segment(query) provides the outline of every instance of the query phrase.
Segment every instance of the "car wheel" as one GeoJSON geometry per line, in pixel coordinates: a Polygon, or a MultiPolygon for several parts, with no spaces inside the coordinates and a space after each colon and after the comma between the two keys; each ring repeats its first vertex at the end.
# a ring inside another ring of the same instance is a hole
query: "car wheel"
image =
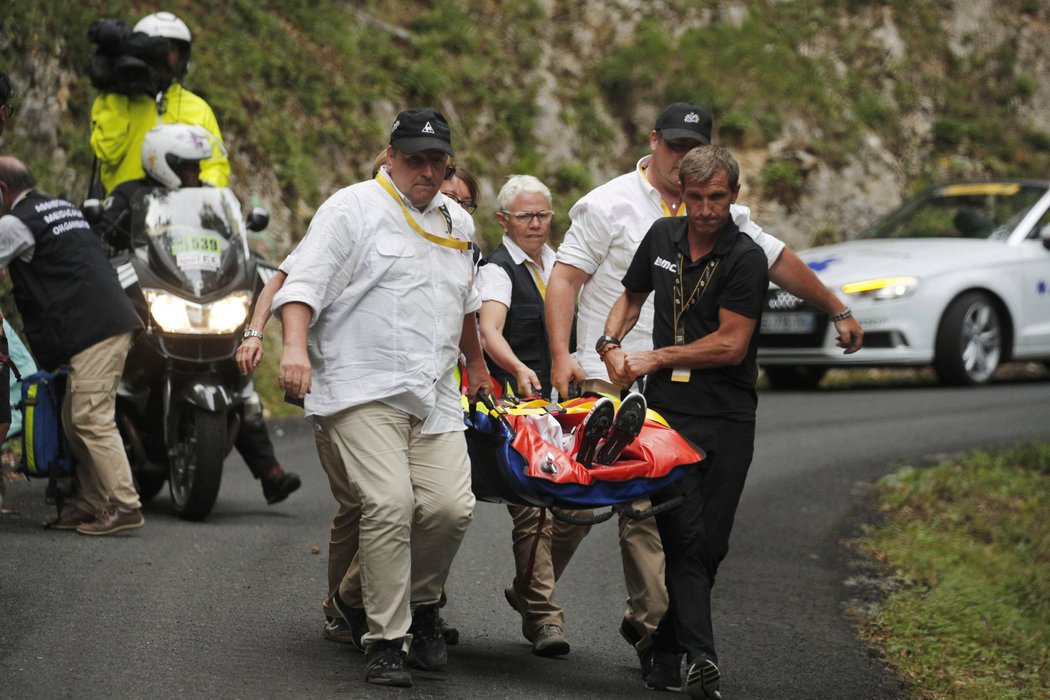
{"type": "Polygon", "coordinates": [[[814,390],[826,374],[827,369],[823,367],[803,366],[774,366],[763,368],[771,387],[780,390],[814,390]]]}
{"type": "Polygon", "coordinates": [[[941,381],[946,384],[962,386],[983,384],[989,382],[1001,362],[1003,351],[1003,328],[998,309],[988,295],[972,291],[957,298],[948,307],[942,319],[936,338],[934,369],[941,381]]]}

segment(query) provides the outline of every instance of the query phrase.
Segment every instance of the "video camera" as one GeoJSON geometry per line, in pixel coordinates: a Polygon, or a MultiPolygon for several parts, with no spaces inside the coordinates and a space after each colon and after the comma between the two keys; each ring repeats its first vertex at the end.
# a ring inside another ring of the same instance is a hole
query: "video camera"
{"type": "Polygon", "coordinates": [[[94,87],[103,92],[112,92],[130,96],[144,94],[152,97],[167,87],[171,80],[171,71],[168,66],[169,40],[163,37],[154,37],[141,32],[132,31],[123,21],[114,19],[97,19],[89,26],[88,39],[98,47],[90,62],[88,73],[94,87]]]}

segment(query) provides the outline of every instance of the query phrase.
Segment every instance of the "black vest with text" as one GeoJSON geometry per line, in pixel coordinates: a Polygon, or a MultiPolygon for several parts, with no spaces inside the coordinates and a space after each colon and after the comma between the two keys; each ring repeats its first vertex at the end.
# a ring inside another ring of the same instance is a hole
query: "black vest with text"
{"type": "MultiPolygon", "coordinates": [[[[537,374],[542,384],[543,397],[550,399],[551,390],[551,362],[544,313],[544,301],[527,263],[515,264],[506,246],[502,245],[485,258],[486,264],[497,264],[506,272],[512,283],[512,296],[502,334],[517,358],[537,374]]],[[[505,390],[508,385],[517,394],[516,378],[497,364],[486,354],[486,361],[493,376],[505,390]]],[[[569,348],[575,347],[575,320],[574,316],[569,348]]]]}
{"type": "Polygon", "coordinates": [[[74,355],[104,340],[142,327],[134,308],[121,287],[114,269],[107,259],[97,236],[79,210],[70,202],[31,192],[9,212],[24,223],[34,237],[35,245],[30,263],[15,258],[9,265],[13,284],[14,299],[23,320],[25,333],[32,351],[42,368],[52,369],[68,362],[74,355]]]}

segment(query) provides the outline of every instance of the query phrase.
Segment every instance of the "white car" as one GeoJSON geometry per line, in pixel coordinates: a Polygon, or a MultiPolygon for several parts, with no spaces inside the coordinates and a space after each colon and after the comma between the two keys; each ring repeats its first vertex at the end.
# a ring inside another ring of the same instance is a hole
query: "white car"
{"type": "Polygon", "coordinates": [[[804,250],[798,255],[847,306],[865,329],[864,348],[848,356],[835,346],[835,329],[827,316],[781,289],[771,285],[761,321],[758,358],[773,388],[813,388],[829,368],[876,366],[931,366],[944,384],[973,385],[988,382],[1002,361],[1050,360],[1050,181],[1004,180],[994,182],[945,184],[912,199],[847,242],[804,250]]]}

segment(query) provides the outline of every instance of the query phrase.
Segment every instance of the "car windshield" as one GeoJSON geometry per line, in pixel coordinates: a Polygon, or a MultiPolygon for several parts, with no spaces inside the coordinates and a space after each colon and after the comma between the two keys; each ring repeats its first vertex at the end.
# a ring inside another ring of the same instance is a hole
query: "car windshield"
{"type": "Polygon", "coordinates": [[[911,200],[858,235],[861,239],[882,238],[951,238],[1006,239],[1030,208],[1047,192],[1045,187],[1021,183],[1002,182],[953,184],[935,188],[911,200]]]}

